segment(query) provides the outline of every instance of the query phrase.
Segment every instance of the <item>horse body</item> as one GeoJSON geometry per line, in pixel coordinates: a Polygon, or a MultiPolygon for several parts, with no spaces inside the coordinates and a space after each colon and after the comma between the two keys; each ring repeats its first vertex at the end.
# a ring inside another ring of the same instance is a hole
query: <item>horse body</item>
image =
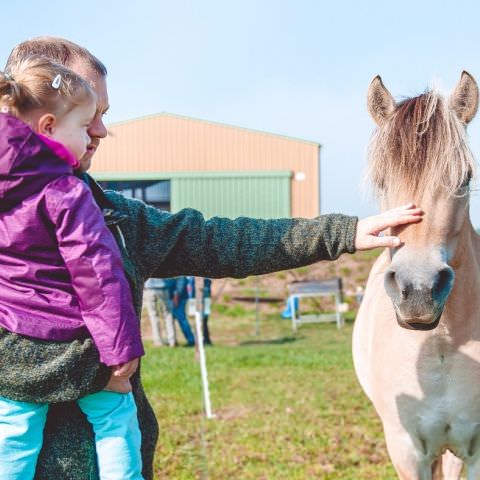
{"type": "MultiPolygon", "coordinates": [[[[393,100],[379,79],[372,99],[381,105],[377,111],[370,105],[374,117],[380,111],[379,128],[372,155],[391,156],[392,165],[375,165],[374,180],[382,190],[382,202],[385,208],[413,197],[427,212],[422,223],[395,230],[404,243],[400,248],[384,252],[376,262],[370,274],[364,298],[354,326],[353,353],[356,372],[363,389],[374,405],[382,421],[389,453],[400,479],[427,480],[441,472],[439,459],[447,450],[467,464],[468,480],[480,478],[480,240],[471,225],[468,214],[468,193],[465,186],[474,167],[458,124],[452,113],[467,123],[455,109],[455,93],[448,106],[442,99],[421,98],[411,99],[409,105],[392,105],[393,100]],[[431,130],[443,131],[440,123],[448,121],[460,138],[448,146],[447,161],[440,161],[436,143],[446,140],[431,133],[431,139],[420,138],[431,130]],[[417,169],[413,178],[407,171],[410,167],[417,169]],[[439,161],[438,172],[429,171],[439,161]],[[416,129],[415,135],[408,137],[410,128],[416,129]],[[449,162],[460,162],[453,170],[449,162]],[[377,144],[386,141],[387,148],[377,144]],[[452,178],[446,178],[449,167],[452,178]],[[413,121],[418,113],[420,121],[413,121]]],[[[462,466],[452,455],[444,456],[443,473],[450,480],[459,479],[462,466]]],[[[478,96],[477,83],[468,75],[468,92],[464,88],[460,92],[478,96]]],[[[386,158],[376,158],[377,162],[390,161],[386,158]]]]}
{"type": "MultiPolygon", "coordinates": [[[[364,300],[355,324],[354,337],[354,358],[358,377],[362,386],[374,405],[383,423],[390,456],[399,473],[400,478],[411,479],[431,479],[431,466],[446,448],[470,465],[475,464],[480,452],[480,332],[477,312],[468,311],[477,303],[475,296],[470,297],[472,304],[466,304],[462,289],[472,289],[468,281],[456,283],[439,325],[435,331],[419,331],[403,329],[397,325],[394,310],[383,286],[385,272],[390,262],[386,252],[377,262],[370,277],[364,300]],[[453,305],[456,296],[459,300],[458,310],[453,305]],[[450,317],[450,308],[455,308],[454,316],[450,317]]],[[[479,472],[470,478],[480,478],[479,472]]]]}

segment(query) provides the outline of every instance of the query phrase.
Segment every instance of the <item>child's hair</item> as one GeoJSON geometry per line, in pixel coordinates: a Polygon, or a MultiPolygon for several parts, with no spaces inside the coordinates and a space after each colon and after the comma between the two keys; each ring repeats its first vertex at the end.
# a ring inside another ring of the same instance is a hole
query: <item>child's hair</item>
{"type": "Polygon", "coordinates": [[[23,118],[36,111],[44,111],[61,117],[77,106],[95,99],[95,95],[88,82],[72,71],[61,65],[41,56],[35,55],[21,61],[12,67],[8,74],[0,72],[0,110],[18,117],[23,118]]]}
{"type": "Polygon", "coordinates": [[[40,55],[67,67],[71,68],[79,63],[87,67],[101,77],[107,76],[107,69],[103,63],[86,49],[64,38],[46,36],[42,36],[27,40],[17,45],[12,51],[9,56],[5,67],[5,71],[10,72],[15,66],[26,58],[35,55],[40,55]]]}

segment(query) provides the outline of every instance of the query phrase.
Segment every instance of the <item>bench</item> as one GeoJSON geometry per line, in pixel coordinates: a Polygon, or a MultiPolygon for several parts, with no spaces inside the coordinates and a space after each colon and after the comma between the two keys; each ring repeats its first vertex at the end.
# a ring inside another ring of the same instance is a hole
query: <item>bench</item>
{"type": "Polygon", "coordinates": [[[344,325],[344,318],[342,312],[344,310],[342,284],[341,278],[336,278],[320,281],[314,281],[292,282],[287,287],[289,295],[287,302],[291,302],[290,307],[292,322],[292,328],[296,332],[298,325],[308,323],[319,323],[335,321],[338,329],[344,325]],[[310,297],[325,297],[327,296],[333,297],[335,304],[335,313],[300,315],[300,299],[310,297]],[[298,311],[295,307],[298,301],[298,311]]]}

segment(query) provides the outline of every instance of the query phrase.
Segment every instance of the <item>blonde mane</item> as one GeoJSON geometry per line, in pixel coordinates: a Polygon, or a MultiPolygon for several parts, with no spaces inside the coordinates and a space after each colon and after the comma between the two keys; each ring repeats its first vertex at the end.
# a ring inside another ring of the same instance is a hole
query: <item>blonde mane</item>
{"type": "Polygon", "coordinates": [[[395,110],[384,124],[375,131],[369,147],[369,176],[380,199],[388,193],[405,193],[412,196],[423,193],[432,194],[441,189],[449,195],[461,195],[467,193],[468,189],[462,188],[475,173],[475,162],[467,143],[465,126],[460,122],[443,97],[434,91],[428,91],[422,95],[404,100],[396,106],[395,110]]]}

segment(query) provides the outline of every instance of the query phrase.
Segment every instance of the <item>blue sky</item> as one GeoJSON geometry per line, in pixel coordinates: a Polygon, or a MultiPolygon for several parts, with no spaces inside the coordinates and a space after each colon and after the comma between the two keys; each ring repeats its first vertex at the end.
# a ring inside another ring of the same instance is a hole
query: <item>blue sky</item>
{"type": "MultiPolygon", "coordinates": [[[[109,67],[110,111],[106,119],[109,123],[164,111],[317,141],[322,144],[322,208],[324,213],[335,211],[363,216],[376,211],[375,203],[365,197],[363,175],[366,159],[365,150],[374,125],[366,111],[366,91],[371,78],[379,73],[395,98],[418,94],[431,84],[448,94],[465,68],[480,81],[480,5],[473,1],[379,1],[249,0],[236,1],[222,0],[138,0],[134,2],[105,0],[74,2],[23,0],[2,5],[2,40],[0,44],[0,59],[3,64],[13,46],[24,39],[43,34],[63,36],[87,47],[109,67]]],[[[469,127],[472,148],[476,158],[480,158],[480,119],[475,119],[469,127]]],[[[480,193],[473,191],[471,213],[473,224],[480,227],[480,193]]]]}

